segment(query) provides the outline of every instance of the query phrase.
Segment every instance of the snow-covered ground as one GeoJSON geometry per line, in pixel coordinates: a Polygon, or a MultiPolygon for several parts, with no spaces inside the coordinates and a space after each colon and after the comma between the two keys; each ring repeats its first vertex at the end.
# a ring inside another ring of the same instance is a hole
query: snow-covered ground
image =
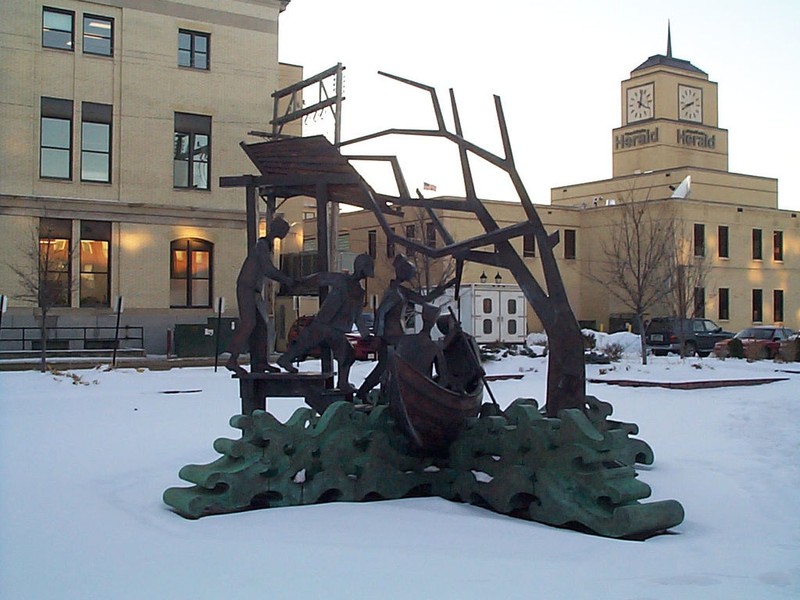
{"type": "MultiPolygon", "coordinates": [[[[472,598],[761,599],[800,597],[800,415],[797,409],[800,365],[738,360],[655,358],[644,368],[633,355],[616,364],[586,366],[591,379],[683,380],[785,377],[789,380],[760,386],[688,391],[589,384],[588,392],[615,405],[614,418],[639,424],[640,436],[655,450],[655,465],[640,470],[640,478],[653,488],[653,499],[675,498],[683,504],[687,519],[670,533],[641,542],[606,539],[498,515],[479,508],[434,498],[261,510],[189,521],[172,512],[160,499],[165,488],[183,484],[176,475],[184,464],[210,462],[218,457],[211,444],[218,437],[239,437],[227,419],[239,411],[238,386],[223,369],[197,368],[157,372],[130,369],[74,371],[61,376],[31,372],[0,372],[0,599],[93,599],[348,598],[468,599],[472,598]]],[[[492,382],[493,393],[505,405],[520,396],[544,399],[546,359],[515,356],[487,364],[489,374],[524,373],[523,379],[492,382]]],[[[277,398],[268,407],[284,421],[301,402],[277,398]]],[[[374,363],[356,363],[350,380],[360,382],[374,363]]]]}

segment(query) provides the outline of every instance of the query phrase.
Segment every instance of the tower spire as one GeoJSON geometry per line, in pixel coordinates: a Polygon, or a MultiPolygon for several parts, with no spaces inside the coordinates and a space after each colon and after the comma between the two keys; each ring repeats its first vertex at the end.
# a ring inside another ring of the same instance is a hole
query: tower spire
{"type": "Polygon", "coordinates": [[[671,35],[671,33],[670,22],[668,18],[668,26],[667,45],[667,49],[666,56],[670,58],[672,57],[671,35]]]}

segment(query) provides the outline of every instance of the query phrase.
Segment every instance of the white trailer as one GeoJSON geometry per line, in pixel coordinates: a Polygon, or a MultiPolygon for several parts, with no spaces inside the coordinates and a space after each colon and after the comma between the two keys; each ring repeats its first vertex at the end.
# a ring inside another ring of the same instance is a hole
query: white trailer
{"type": "MultiPolygon", "coordinates": [[[[454,293],[451,288],[435,303],[442,306],[443,315],[450,307],[461,322],[465,332],[473,336],[478,343],[494,343],[523,344],[526,338],[527,302],[519,286],[512,284],[475,283],[462,285],[458,302],[454,302],[454,293]]],[[[421,330],[421,317],[417,312],[415,322],[416,331],[421,330]]],[[[438,337],[438,330],[434,328],[433,337],[438,337]]]]}

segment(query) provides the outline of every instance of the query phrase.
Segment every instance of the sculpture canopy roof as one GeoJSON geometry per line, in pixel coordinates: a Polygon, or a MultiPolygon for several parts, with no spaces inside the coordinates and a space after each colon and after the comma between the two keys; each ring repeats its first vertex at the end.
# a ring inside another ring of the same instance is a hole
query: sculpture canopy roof
{"type": "Polygon", "coordinates": [[[242,144],[242,148],[260,172],[259,184],[267,188],[278,196],[286,198],[297,196],[316,197],[318,185],[325,185],[327,192],[327,200],[369,209],[374,206],[367,190],[372,191],[346,157],[323,136],[288,138],[249,144],[242,144]]]}

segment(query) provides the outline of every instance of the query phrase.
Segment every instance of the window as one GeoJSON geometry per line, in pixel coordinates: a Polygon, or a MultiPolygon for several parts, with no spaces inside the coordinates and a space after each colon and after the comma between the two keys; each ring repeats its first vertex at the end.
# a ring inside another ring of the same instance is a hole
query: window
{"type": "Polygon", "coordinates": [[[368,230],[368,255],[375,260],[377,251],[377,230],[368,230]]]}
{"type": "Polygon", "coordinates": [[[82,102],[81,152],[81,181],[88,181],[109,183],[111,179],[111,128],[112,106],[87,102],[82,102]]]}
{"type": "Polygon", "coordinates": [[[110,261],[111,223],[99,221],[81,221],[80,226],[80,306],[110,306],[110,261]]]}
{"type": "Polygon", "coordinates": [[[773,231],[773,259],[775,262],[779,262],[783,261],[783,236],[782,231],[773,231]]]}
{"type": "Polygon", "coordinates": [[[203,70],[209,70],[209,56],[210,34],[186,30],[179,30],[178,35],[178,65],[182,67],[186,67],[203,70]]]}
{"type": "Polygon", "coordinates": [[[39,225],[39,274],[38,305],[51,307],[56,306],[69,306],[71,294],[71,257],[72,253],[71,242],[71,220],[41,218],[39,225]]]}
{"type": "Polygon", "coordinates": [[[752,229],[752,256],[753,260],[762,260],[762,229],[752,229]]]}
{"type": "Polygon", "coordinates": [[[211,307],[211,291],[213,246],[210,242],[193,238],[185,238],[171,242],[170,287],[170,307],[211,307]]]}
{"type": "Polygon", "coordinates": [[[425,224],[425,229],[426,235],[425,242],[428,247],[435,248],[436,246],[436,228],[434,222],[429,222],[425,224]]]}
{"type": "Polygon", "coordinates": [[[492,320],[490,319],[484,319],[482,325],[483,333],[486,334],[491,334],[493,329],[492,320]]]}
{"type": "Polygon", "coordinates": [[[105,56],[113,56],[113,19],[107,17],[85,14],[83,18],[83,53],[105,56]]]}
{"type": "Polygon", "coordinates": [[[572,229],[564,229],[564,243],[565,241],[564,250],[564,259],[576,259],[576,231],[572,229]]]}
{"type": "Polygon", "coordinates": [[[350,252],[350,236],[349,232],[340,232],[337,237],[336,251],[341,252],[350,252]]]}
{"type": "MultiPolygon", "coordinates": [[[[405,225],[405,234],[407,239],[412,240],[416,239],[416,224],[405,225]]],[[[413,257],[415,253],[414,249],[408,246],[407,251],[408,256],[413,257]]]]}
{"type": "Polygon", "coordinates": [[[702,224],[694,224],[694,256],[699,257],[705,256],[705,226],[702,224]]]}
{"type": "Polygon", "coordinates": [[[517,313],[517,303],[516,299],[510,298],[507,303],[507,311],[509,315],[513,315],[517,313]]]}
{"type": "Polygon", "coordinates": [[[41,97],[40,159],[40,177],[45,178],[71,180],[72,176],[71,166],[72,162],[72,118],[73,106],[70,100],[41,97]]]}
{"type": "Polygon", "coordinates": [[[718,293],[718,316],[719,320],[730,320],[729,297],[729,288],[719,288],[718,293]]]}
{"type": "Polygon", "coordinates": [[[778,322],[784,322],[784,294],[783,290],[777,289],[773,291],[773,321],[777,323],[778,322]]]}
{"type": "Polygon", "coordinates": [[[726,226],[718,226],[718,258],[729,258],[729,228],[726,226]]]}
{"type": "Polygon", "coordinates": [[[173,169],[174,187],[210,190],[211,117],[184,113],[175,113],[174,120],[174,156],[173,169]]]}
{"type": "Polygon", "coordinates": [[[703,287],[695,287],[693,296],[694,304],[694,318],[705,318],[705,291],[703,287]]]}
{"type": "Polygon", "coordinates": [[[44,6],[42,20],[42,46],[44,47],[72,51],[74,50],[74,12],[45,7],[44,6]]]}
{"type": "Polygon", "coordinates": [[[304,237],[303,242],[303,252],[317,252],[317,241],[315,237],[304,237]]]}
{"type": "Polygon", "coordinates": [[[752,294],[752,322],[763,322],[763,293],[761,289],[753,289],[752,294]]]}
{"type": "Polygon", "coordinates": [[[387,236],[386,249],[386,254],[387,258],[393,258],[395,255],[395,245],[392,237],[395,233],[395,227],[390,227],[391,235],[387,236]]]}
{"type": "Polygon", "coordinates": [[[515,335],[517,332],[517,323],[516,319],[510,319],[507,321],[507,325],[508,333],[511,335],[515,335]]]}
{"type": "Polygon", "coordinates": [[[492,311],[492,302],[491,298],[484,298],[482,303],[483,313],[486,314],[490,314],[492,311]]]}
{"type": "Polygon", "coordinates": [[[523,236],[523,257],[536,257],[535,246],[535,237],[531,234],[527,234],[523,236]]]}

